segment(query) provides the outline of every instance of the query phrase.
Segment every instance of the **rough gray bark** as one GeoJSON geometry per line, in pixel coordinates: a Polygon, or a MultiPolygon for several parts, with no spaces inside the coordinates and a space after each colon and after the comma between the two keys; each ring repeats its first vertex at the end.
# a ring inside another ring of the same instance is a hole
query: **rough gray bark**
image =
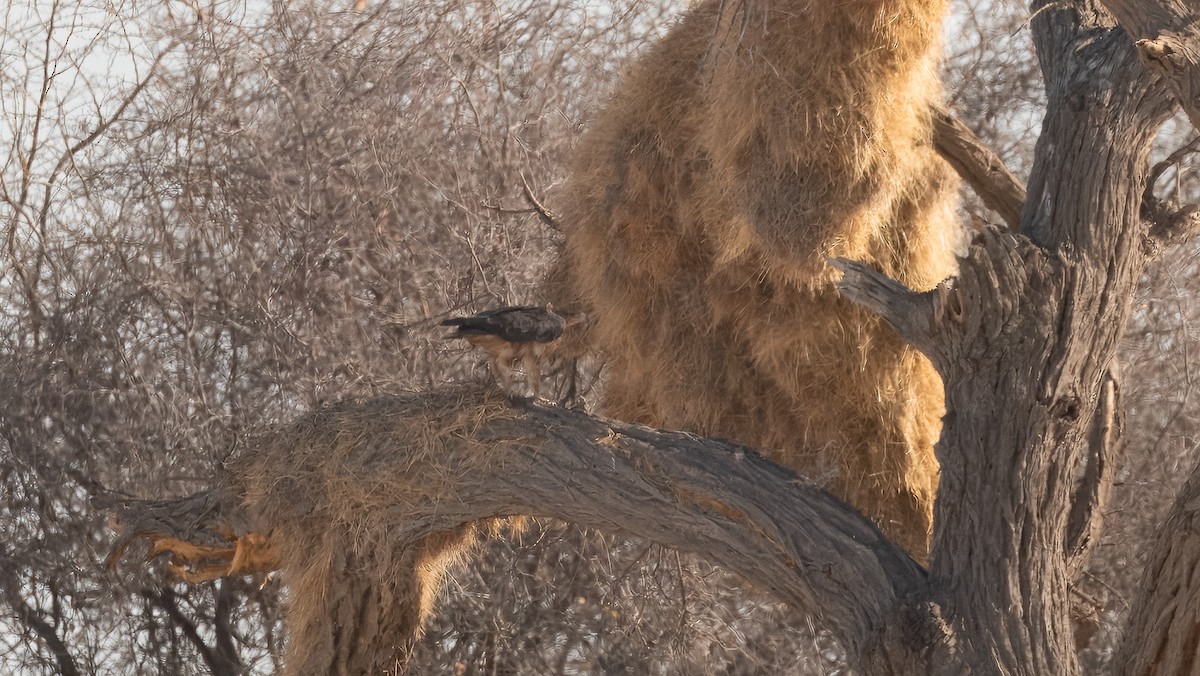
{"type": "Polygon", "coordinates": [[[1195,4],[1180,0],[1157,0],[1153,2],[1134,0],[1104,0],[1103,4],[1116,18],[1120,25],[1128,31],[1148,69],[1165,80],[1169,85],[1194,126],[1200,129],[1200,26],[1197,22],[1197,8],[1195,4]]]}
{"type": "Polygon", "coordinates": [[[1011,230],[1019,231],[1021,215],[1026,197],[1026,188],[1008,169],[1000,158],[993,153],[970,129],[947,110],[939,106],[931,111],[934,127],[934,144],[940,154],[971,187],[985,205],[999,214],[1011,230]]]}

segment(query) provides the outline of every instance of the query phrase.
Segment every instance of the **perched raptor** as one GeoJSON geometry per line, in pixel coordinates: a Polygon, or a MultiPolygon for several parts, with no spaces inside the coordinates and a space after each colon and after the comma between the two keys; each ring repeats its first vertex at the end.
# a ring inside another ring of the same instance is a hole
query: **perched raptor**
{"type": "Polygon", "coordinates": [[[506,391],[511,389],[513,369],[517,360],[521,360],[527,383],[535,399],[539,394],[543,359],[553,352],[555,345],[568,327],[583,320],[583,315],[561,316],[551,309],[534,306],[514,306],[485,311],[473,316],[447,319],[441,325],[456,327],[456,331],[448,337],[464,339],[488,353],[495,379],[506,391]]]}

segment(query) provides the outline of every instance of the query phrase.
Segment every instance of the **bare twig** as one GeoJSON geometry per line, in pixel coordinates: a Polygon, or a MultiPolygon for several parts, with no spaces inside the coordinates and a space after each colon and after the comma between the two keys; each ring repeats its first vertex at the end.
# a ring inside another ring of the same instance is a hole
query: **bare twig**
{"type": "Polygon", "coordinates": [[[561,230],[558,220],[556,215],[544,206],[534,193],[525,175],[521,175],[523,191],[525,197],[544,224],[556,230],[561,230]]]}

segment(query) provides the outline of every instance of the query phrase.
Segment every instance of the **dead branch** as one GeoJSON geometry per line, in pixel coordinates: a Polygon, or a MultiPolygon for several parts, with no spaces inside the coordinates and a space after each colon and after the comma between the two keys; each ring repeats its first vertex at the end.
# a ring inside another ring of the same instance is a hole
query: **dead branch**
{"type": "Polygon", "coordinates": [[[550,211],[535,194],[526,177],[521,174],[523,194],[526,200],[534,211],[538,214],[540,220],[546,225],[556,230],[561,230],[557,215],[550,211]]]}
{"type": "Polygon", "coordinates": [[[1117,469],[1121,466],[1124,454],[1124,407],[1121,397],[1119,378],[1114,365],[1106,374],[1089,437],[1087,464],[1079,483],[1069,519],[1067,542],[1071,580],[1077,580],[1099,540],[1104,521],[1105,508],[1108,504],[1117,469]]]}

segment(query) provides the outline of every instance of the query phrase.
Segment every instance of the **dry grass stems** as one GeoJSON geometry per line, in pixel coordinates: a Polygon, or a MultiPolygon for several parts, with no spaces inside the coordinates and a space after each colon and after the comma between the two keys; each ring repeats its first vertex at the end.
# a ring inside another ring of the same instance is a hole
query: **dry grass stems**
{"type": "Polygon", "coordinates": [[[940,97],[936,66],[945,0],[824,2],[803,0],[745,3],[712,0],[697,5],[626,77],[579,147],[562,220],[568,241],[562,264],[550,281],[557,304],[577,303],[594,321],[589,341],[607,357],[606,415],[724,437],[770,450],[776,459],[818,479],[878,521],[889,534],[919,558],[925,554],[938,471],[933,451],[944,409],[941,383],[930,365],[875,318],[837,297],[826,260],[834,255],[864,261],[913,288],[928,289],[953,272],[959,234],[953,211],[957,180],[932,147],[928,105],[940,97]]]}

